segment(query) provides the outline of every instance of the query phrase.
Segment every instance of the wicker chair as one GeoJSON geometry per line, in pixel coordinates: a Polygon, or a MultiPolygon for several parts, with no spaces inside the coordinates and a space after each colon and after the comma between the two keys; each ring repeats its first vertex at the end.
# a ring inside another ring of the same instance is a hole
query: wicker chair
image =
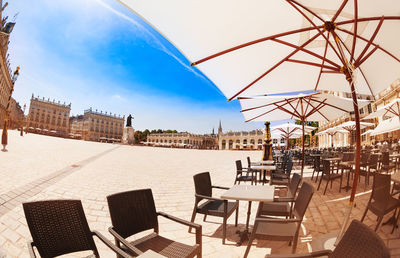
{"type": "Polygon", "coordinates": [[[315,182],[318,182],[318,179],[319,173],[323,171],[323,167],[321,163],[321,158],[320,156],[316,156],[315,158],[314,156],[314,168],[313,173],[311,179],[312,180],[313,180],[314,174],[315,172],[316,174],[316,178],[315,182]]]}
{"type": "Polygon", "coordinates": [[[245,258],[248,256],[252,243],[255,238],[262,239],[271,240],[292,241],[292,252],[295,253],[297,246],[298,235],[303,218],[314,192],[314,188],[308,183],[304,182],[300,190],[297,198],[294,205],[293,212],[294,218],[285,219],[269,218],[256,218],[254,226],[244,255],[245,258]]]}
{"type": "Polygon", "coordinates": [[[396,165],[391,162],[390,163],[389,152],[383,152],[382,155],[381,171],[386,171],[387,173],[391,172],[389,171],[396,168],[396,165]]]}
{"type": "Polygon", "coordinates": [[[241,160],[237,160],[235,161],[236,165],[236,176],[234,184],[238,183],[239,185],[241,181],[242,182],[251,182],[251,184],[256,183],[256,172],[253,170],[248,170],[247,168],[243,168],[241,160]]]}
{"type": "Polygon", "coordinates": [[[79,200],[50,200],[48,201],[43,201],[23,203],[23,207],[28,226],[32,236],[33,240],[28,243],[28,247],[31,257],[36,257],[33,247],[36,247],[41,257],[53,257],[80,251],[92,251],[95,257],[100,257],[94,241],[93,236],[96,236],[105,244],[121,257],[132,257],[114,245],[101,234],[99,232],[90,230],[85,216],[81,201],[79,200]]]}
{"type": "Polygon", "coordinates": [[[283,185],[288,186],[290,182],[290,176],[293,166],[293,161],[290,159],[287,164],[287,166],[284,172],[283,173],[275,172],[271,174],[271,180],[270,184],[273,185],[283,185]]]}
{"type": "Polygon", "coordinates": [[[379,157],[380,156],[376,154],[372,154],[368,155],[368,153],[364,155],[368,156],[367,157],[367,161],[365,161],[361,160],[361,162],[359,174],[359,182],[362,175],[363,176],[365,177],[365,184],[368,185],[370,180],[369,181],[370,176],[373,176],[377,171],[379,157]]]}
{"type": "MultiPolygon", "coordinates": [[[[369,210],[378,216],[378,222],[375,228],[375,232],[378,229],[382,221],[384,215],[400,207],[400,200],[397,199],[391,196],[390,192],[391,184],[391,176],[383,174],[375,174],[373,184],[371,196],[369,200],[365,211],[361,219],[362,222],[366,215],[368,210],[369,210]]],[[[393,231],[396,224],[394,222],[393,231]]]]}
{"type": "Polygon", "coordinates": [[[223,234],[222,243],[225,244],[226,234],[226,228],[227,220],[233,213],[236,209],[235,225],[236,227],[238,222],[239,202],[229,202],[225,200],[218,198],[212,197],[212,188],[223,189],[228,190],[229,188],[217,186],[213,186],[211,183],[211,180],[209,172],[205,172],[194,175],[195,195],[195,203],[192,215],[191,222],[194,222],[197,213],[204,214],[204,222],[206,219],[207,215],[221,217],[223,218],[223,234]],[[202,200],[206,201],[199,205],[202,200]]]}
{"type": "Polygon", "coordinates": [[[287,218],[291,216],[293,205],[298,187],[301,181],[300,174],[294,173],[289,185],[287,189],[287,193],[286,197],[275,198],[273,202],[260,202],[259,205],[256,217],[271,216],[283,216],[287,218]]]}
{"type": "Polygon", "coordinates": [[[143,252],[150,250],[166,257],[195,257],[193,256],[201,257],[202,253],[202,228],[200,225],[183,220],[162,212],[157,212],[155,206],[151,189],[136,190],[118,193],[107,196],[107,200],[112,223],[112,227],[109,228],[109,232],[114,236],[116,244],[131,254],[135,256],[139,255],[143,252]],[[178,242],[173,241],[159,235],[158,215],[181,224],[191,227],[195,227],[196,231],[196,244],[192,246],[178,242]],[[128,242],[126,238],[138,233],[151,229],[155,231],[132,242],[128,242]]]}
{"type": "Polygon", "coordinates": [[[298,254],[292,255],[288,254],[282,255],[270,255],[264,256],[270,258],[282,258],[284,257],[289,258],[293,257],[294,258],[320,257],[323,256],[331,258],[340,258],[344,257],[349,258],[357,258],[361,257],[366,258],[390,258],[390,253],[388,249],[382,239],[373,231],[370,228],[359,221],[353,220],[349,227],[336,247],[333,251],[329,250],[325,250],[317,251],[307,254],[298,254]]]}
{"type": "Polygon", "coordinates": [[[332,189],[332,184],[334,180],[340,178],[339,193],[341,190],[341,189],[343,173],[339,174],[332,171],[331,170],[330,161],[326,160],[323,160],[323,171],[317,190],[319,190],[322,180],[326,180],[327,182],[323,194],[325,195],[329,182],[331,182],[331,187],[332,189]]]}

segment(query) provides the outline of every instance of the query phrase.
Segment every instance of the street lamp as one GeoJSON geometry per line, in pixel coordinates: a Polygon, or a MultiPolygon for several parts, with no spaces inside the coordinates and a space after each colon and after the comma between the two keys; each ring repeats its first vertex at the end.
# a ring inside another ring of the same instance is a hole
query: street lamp
{"type": "Polygon", "coordinates": [[[7,151],[6,147],[8,143],[8,138],[7,129],[9,117],[9,110],[11,99],[11,98],[14,88],[15,81],[16,81],[19,75],[19,71],[20,67],[18,66],[14,72],[12,77],[11,80],[11,87],[9,95],[8,102],[6,107],[5,112],[4,124],[2,134],[2,143],[3,147],[2,151],[4,152],[7,151]]]}

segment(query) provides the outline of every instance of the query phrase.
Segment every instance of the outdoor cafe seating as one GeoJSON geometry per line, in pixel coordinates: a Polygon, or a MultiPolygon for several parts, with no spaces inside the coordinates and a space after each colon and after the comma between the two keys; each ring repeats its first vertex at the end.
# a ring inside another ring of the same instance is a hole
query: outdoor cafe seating
{"type": "Polygon", "coordinates": [[[91,251],[95,257],[100,257],[98,250],[94,241],[94,235],[106,245],[120,257],[132,257],[109,241],[107,238],[97,231],[91,231],[85,216],[81,201],[79,200],[48,200],[42,201],[23,203],[23,207],[28,226],[32,236],[33,241],[28,242],[29,253],[32,258],[36,256],[34,248],[35,246],[41,257],[53,257],[80,251],[91,251]]]}
{"type": "Polygon", "coordinates": [[[205,215],[203,221],[207,220],[206,219],[207,215],[219,217],[223,217],[223,232],[222,243],[225,244],[227,219],[236,211],[235,222],[235,226],[237,226],[238,222],[239,202],[229,202],[228,200],[219,198],[213,197],[212,192],[212,188],[228,190],[230,188],[218,186],[211,185],[211,178],[209,172],[204,172],[194,175],[195,195],[195,203],[191,219],[191,222],[194,222],[197,213],[205,215]],[[203,200],[204,202],[200,204],[203,200]]]}
{"type": "Polygon", "coordinates": [[[111,218],[112,226],[108,230],[115,239],[116,244],[131,255],[136,256],[149,251],[159,254],[166,257],[202,257],[202,226],[156,210],[152,192],[151,189],[141,189],[118,193],[107,196],[107,200],[111,218]],[[196,243],[192,245],[185,244],[171,240],[160,235],[159,230],[158,216],[162,217],[190,228],[195,228],[196,232],[196,243]],[[126,238],[145,231],[147,230],[153,230],[153,232],[131,242],[126,238]]]}

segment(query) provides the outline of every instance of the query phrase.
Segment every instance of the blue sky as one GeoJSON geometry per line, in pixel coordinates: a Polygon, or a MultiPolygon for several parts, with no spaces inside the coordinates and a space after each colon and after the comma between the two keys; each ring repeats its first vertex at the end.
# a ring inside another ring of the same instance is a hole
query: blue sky
{"type": "Polygon", "coordinates": [[[199,133],[207,133],[217,126],[221,118],[224,130],[247,130],[264,127],[261,123],[245,123],[239,111],[241,107],[237,101],[228,102],[219,90],[204,76],[194,68],[190,67],[189,62],[169,43],[150,27],[116,1],[110,0],[71,0],[65,1],[43,0],[30,1],[22,0],[12,0],[5,11],[11,21],[17,12],[16,25],[10,39],[9,52],[12,67],[21,66],[20,76],[16,83],[14,95],[17,101],[28,106],[32,93],[62,102],[72,103],[72,115],[82,114],[84,109],[91,108],[123,115],[133,114],[135,118],[133,124],[136,129],[174,129],[199,133]]]}

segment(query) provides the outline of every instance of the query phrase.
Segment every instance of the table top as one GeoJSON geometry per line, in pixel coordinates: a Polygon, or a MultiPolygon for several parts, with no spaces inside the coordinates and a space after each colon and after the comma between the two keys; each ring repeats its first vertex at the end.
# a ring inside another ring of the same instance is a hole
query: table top
{"type": "Polygon", "coordinates": [[[272,165],[257,165],[255,166],[251,166],[251,169],[256,170],[276,170],[276,166],[272,165]]]}
{"type": "Polygon", "coordinates": [[[399,183],[400,185],[400,172],[397,172],[392,175],[391,176],[391,180],[396,183],[399,183]]]}
{"type": "Polygon", "coordinates": [[[338,157],[337,157],[334,157],[330,158],[325,158],[322,160],[335,161],[340,161],[343,159],[338,157]]]}
{"type": "Polygon", "coordinates": [[[400,157],[400,153],[396,153],[398,154],[390,154],[389,157],[392,158],[396,158],[400,157]]]}
{"type": "Polygon", "coordinates": [[[274,164],[274,160],[261,160],[263,161],[258,161],[254,163],[265,164],[274,164]]]}
{"type": "Polygon", "coordinates": [[[257,201],[270,202],[274,200],[274,194],[275,186],[269,185],[235,185],[232,187],[221,196],[222,199],[236,200],[249,201],[257,201]]]}

